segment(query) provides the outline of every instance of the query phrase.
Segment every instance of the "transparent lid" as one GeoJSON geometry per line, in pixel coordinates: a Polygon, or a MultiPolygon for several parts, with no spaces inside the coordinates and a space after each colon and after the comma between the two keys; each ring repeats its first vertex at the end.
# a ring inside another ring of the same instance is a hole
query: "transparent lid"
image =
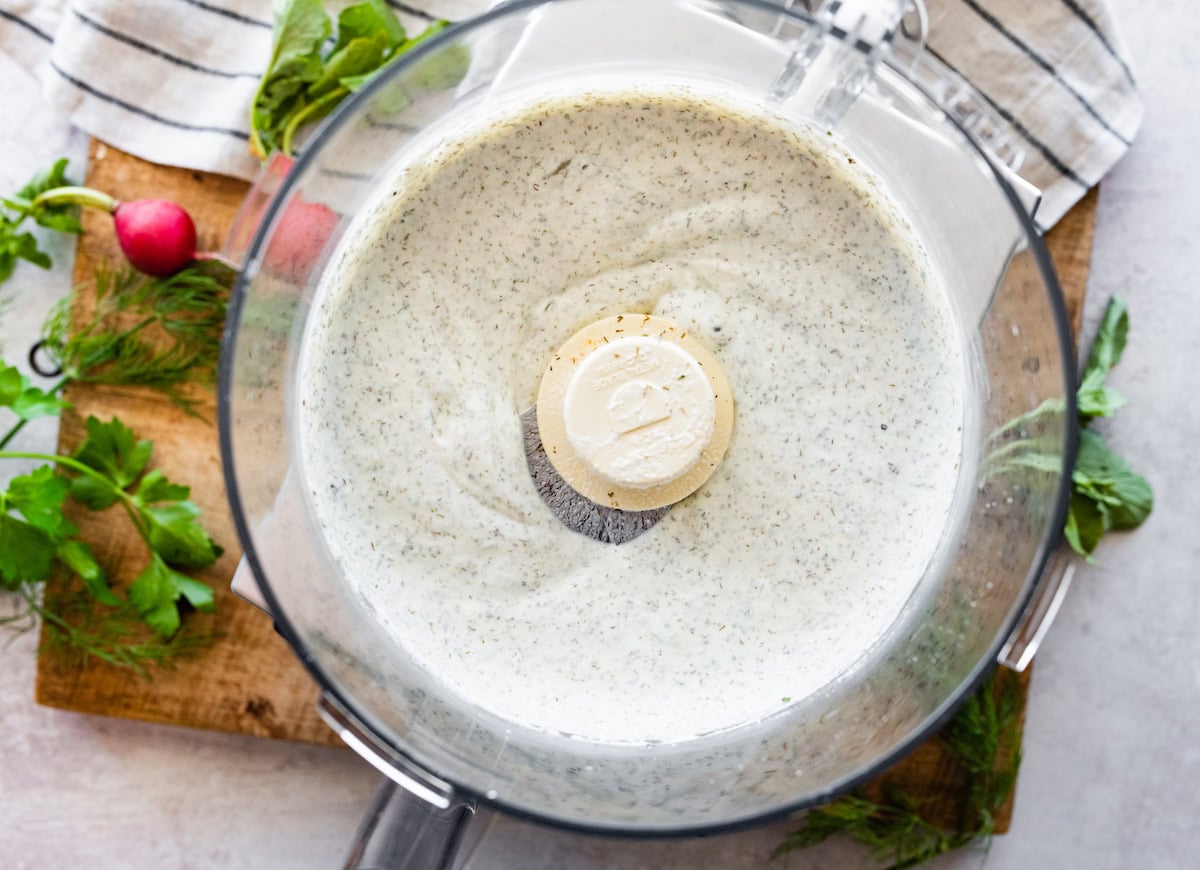
{"type": "Polygon", "coordinates": [[[875,773],[931,731],[993,664],[1063,526],[1065,475],[1073,450],[1072,365],[1064,309],[1046,254],[1026,212],[1036,192],[1019,197],[1007,179],[1020,154],[961,81],[934,76],[919,54],[920,22],[905,45],[902,4],[825,3],[817,13],[766,2],[569,0],[510,4],[450,30],[411,52],[342,107],[314,138],[289,174],[269,173],[248,204],[246,226],[265,214],[245,253],[245,267],[231,307],[221,375],[221,441],[230,495],[245,552],[280,628],[343,716],[361,728],[408,783],[440,797],[457,790],[538,819],[594,830],[655,834],[725,827],[810,805],[875,773]],[[948,289],[968,361],[964,456],[954,517],[926,577],[883,640],[859,664],[820,691],[758,722],[678,742],[619,744],[583,740],[506,720],[450,690],[387,635],[343,579],[303,487],[306,458],[299,449],[297,372],[301,349],[312,328],[315,294],[340,241],[375,193],[435,135],[450,139],[471,119],[569,80],[631,87],[660,82],[722,92],[829,135],[881,178],[948,289]],[[950,113],[930,94],[931,83],[955,103],[950,113]],[[847,20],[850,7],[870,9],[847,20]]]}

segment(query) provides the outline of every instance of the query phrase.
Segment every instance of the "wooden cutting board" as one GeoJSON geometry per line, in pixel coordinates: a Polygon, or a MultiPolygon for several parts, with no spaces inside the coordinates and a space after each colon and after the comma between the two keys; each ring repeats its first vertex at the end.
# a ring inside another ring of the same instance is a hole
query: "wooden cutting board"
{"type": "MultiPolygon", "coordinates": [[[[149,680],[94,660],[85,666],[64,670],[54,657],[44,653],[38,660],[36,695],[38,703],[68,710],[324,744],[340,744],[315,712],[316,688],[264,613],[230,593],[228,585],[241,554],[225,498],[215,424],[215,400],[203,396],[199,410],[210,422],[190,418],[160,394],[144,389],[75,384],[65,394],[74,407],[63,414],[58,446],[63,453],[75,449],[83,438],[83,422],[91,413],[104,419],[117,415],[141,437],[155,441],[153,462],[172,479],[192,485],[193,498],[203,510],[203,522],[226,552],[216,564],[199,575],[216,589],[217,613],[187,616],[199,629],[212,628],[223,634],[212,646],[169,671],[158,670],[149,680]]],[[[245,183],[220,176],[150,164],[98,142],[92,142],[87,183],[128,200],[145,197],[171,198],[183,204],[196,219],[202,251],[219,248],[246,188],[245,183]]],[[[1047,236],[1075,329],[1079,328],[1092,243],[1096,198],[1094,190],[1047,236]]],[[[887,773],[890,781],[919,797],[929,797],[951,825],[956,821],[962,786],[955,767],[936,739],[930,739],[887,773]]],[[[69,513],[112,576],[130,579],[139,572],[147,555],[125,517],[115,510],[95,513],[73,506],[69,513]]],[[[78,244],[75,283],[85,285],[95,266],[104,259],[121,257],[106,215],[91,211],[84,214],[85,233],[78,244]]],[[[1012,802],[998,814],[996,830],[1007,830],[1012,802]]],[[[76,312],[86,312],[90,294],[82,293],[73,302],[76,312]]]]}

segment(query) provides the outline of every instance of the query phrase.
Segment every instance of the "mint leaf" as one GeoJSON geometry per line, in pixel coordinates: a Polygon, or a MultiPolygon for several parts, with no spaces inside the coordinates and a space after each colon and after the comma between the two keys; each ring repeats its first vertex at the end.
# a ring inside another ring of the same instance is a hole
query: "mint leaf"
{"type": "Polygon", "coordinates": [[[85,587],[96,601],[115,607],[120,606],[124,603],[107,585],[103,571],[96,561],[89,545],[81,541],[71,539],[60,543],[55,554],[68,568],[83,580],[85,587]]]}
{"type": "Polygon", "coordinates": [[[158,555],[153,554],[150,562],[129,588],[127,597],[150,627],[161,636],[169,637],[175,634],[180,626],[180,617],[176,602],[183,597],[197,609],[211,611],[215,609],[212,591],[207,585],[172,570],[158,555]]]}
{"type": "Polygon", "coordinates": [[[1104,386],[1108,373],[1118,362],[1126,345],[1129,326],[1128,312],[1124,302],[1115,295],[1109,302],[1090,351],[1088,361],[1077,392],[1078,415],[1085,423],[1096,417],[1108,417],[1127,401],[1119,392],[1104,386]]]}
{"type": "Polygon", "coordinates": [[[1127,306],[1119,296],[1113,296],[1107,306],[1090,351],[1084,379],[1093,372],[1098,371],[1107,374],[1119,361],[1126,345],[1129,328],[1129,318],[1127,306]]]}
{"type": "MultiPolygon", "coordinates": [[[[1125,405],[1127,400],[1121,393],[1112,388],[1090,384],[1085,381],[1077,393],[1077,406],[1079,415],[1089,420],[1096,417],[1109,417],[1117,410],[1125,405]]],[[[1103,376],[1099,379],[1102,383],[1103,376]]]]}
{"type": "Polygon", "coordinates": [[[1065,534],[1071,546],[1084,555],[1090,555],[1101,535],[1111,529],[1131,529],[1141,524],[1153,509],[1153,492],[1147,480],[1133,471],[1125,460],[1107,446],[1098,433],[1085,429],[1080,432],[1079,450],[1073,475],[1074,489],[1065,534]]]}
{"type": "Polygon", "coordinates": [[[146,524],[150,546],[169,564],[189,569],[210,566],[223,551],[213,541],[197,520],[201,510],[191,501],[175,501],[163,504],[140,507],[139,512],[146,524]]]}
{"type": "Polygon", "coordinates": [[[1109,529],[1129,529],[1140,525],[1153,509],[1153,492],[1147,480],[1132,470],[1124,459],[1108,447],[1098,434],[1084,429],[1080,434],[1080,447],[1073,478],[1076,491],[1103,506],[1109,520],[1109,529]]]}
{"type": "MultiPolygon", "coordinates": [[[[140,475],[149,461],[153,448],[152,442],[145,440],[136,441],[132,431],[116,418],[104,423],[90,415],[86,422],[87,438],[74,455],[75,459],[104,475],[119,489],[124,489],[140,475]]],[[[72,493],[79,497],[74,488],[72,493]]]]}
{"type": "Polygon", "coordinates": [[[1076,552],[1091,561],[1091,555],[1107,528],[1107,520],[1103,507],[1080,493],[1072,493],[1064,534],[1067,541],[1076,552]]]}

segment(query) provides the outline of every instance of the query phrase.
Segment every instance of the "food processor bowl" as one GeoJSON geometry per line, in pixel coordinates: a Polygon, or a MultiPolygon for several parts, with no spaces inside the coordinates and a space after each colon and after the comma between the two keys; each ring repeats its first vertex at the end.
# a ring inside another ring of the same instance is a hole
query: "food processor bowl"
{"type": "Polygon", "coordinates": [[[324,123],[289,173],[268,172],[252,192],[231,243],[244,264],[228,316],[220,379],[220,437],[229,493],[245,555],[280,630],[323,690],[322,711],[346,741],[402,788],[393,792],[436,822],[423,839],[409,830],[410,862],[433,862],[476,801],[552,824],[596,832],[652,836],[722,830],[815,805],[881,771],[934,730],[996,663],[999,651],[1020,659],[1011,638],[1061,532],[1074,445],[1072,344],[1053,270],[1029,215],[1037,195],[1014,174],[1020,146],[972,89],[921,54],[923,19],[901,2],[780,4],[755,0],[566,0],[508,3],[475,20],[451,28],[397,60],[324,123]],[[373,191],[489,110],[572,84],[626,86],[658,82],[727,93],[830,135],[883,180],[947,286],[969,360],[963,459],[954,515],[928,573],[887,635],[856,666],[820,691],[759,722],[676,743],[604,744],[518,725],[458,697],[405,654],[343,583],[303,489],[296,420],[298,358],[324,269],[373,191]]]}

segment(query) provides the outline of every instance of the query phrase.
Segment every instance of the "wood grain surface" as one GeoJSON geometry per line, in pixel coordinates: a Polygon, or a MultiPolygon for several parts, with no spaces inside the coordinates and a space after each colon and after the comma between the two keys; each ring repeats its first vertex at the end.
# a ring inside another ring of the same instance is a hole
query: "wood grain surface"
{"type": "MultiPolygon", "coordinates": [[[[225,498],[215,423],[215,402],[210,395],[201,398],[200,409],[208,422],[189,417],[161,395],[148,390],[76,384],[65,395],[74,407],[63,414],[59,450],[72,451],[83,439],[83,422],[90,413],[105,419],[117,415],[141,437],[153,439],[156,449],[151,465],[163,468],[170,478],[192,485],[194,499],[203,510],[203,522],[226,552],[216,564],[199,575],[216,590],[217,614],[189,614],[199,628],[211,627],[223,634],[212,646],[168,671],[156,670],[149,680],[95,660],[82,667],[63,669],[51,655],[39,656],[35,697],[38,703],[75,711],[325,744],[340,743],[315,712],[316,688],[266,616],[231,593],[228,585],[241,554],[225,498]]],[[[121,198],[162,197],[180,201],[196,219],[202,251],[219,248],[247,185],[221,176],[149,164],[98,142],[92,142],[87,184],[119,194],[121,198]]],[[[1094,189],[1047,236],[1076,333],[1079,327],[1091,250],[1096,200],[1094,189]]],[[[934,736],[886,773],[885,778],[929,802],[949,824],[957,819],[963,785],[953,762],[934,736]]],[[[140,571],[147,554],[125,518],[115,510],[95,513],[74,506],[69,513],[112,576],[130,579],[140,571]]],[[[120,256],[107,216],[88,211],[76,258],[76,283],[84,284],[99,261],[120,256]]],[[[1012,802],[997,815],[996,832],[1007,830],[1012,802]]],[[[90,295],[81,292],[73,302],[77,312],[86,312],[90,295]]]]}

